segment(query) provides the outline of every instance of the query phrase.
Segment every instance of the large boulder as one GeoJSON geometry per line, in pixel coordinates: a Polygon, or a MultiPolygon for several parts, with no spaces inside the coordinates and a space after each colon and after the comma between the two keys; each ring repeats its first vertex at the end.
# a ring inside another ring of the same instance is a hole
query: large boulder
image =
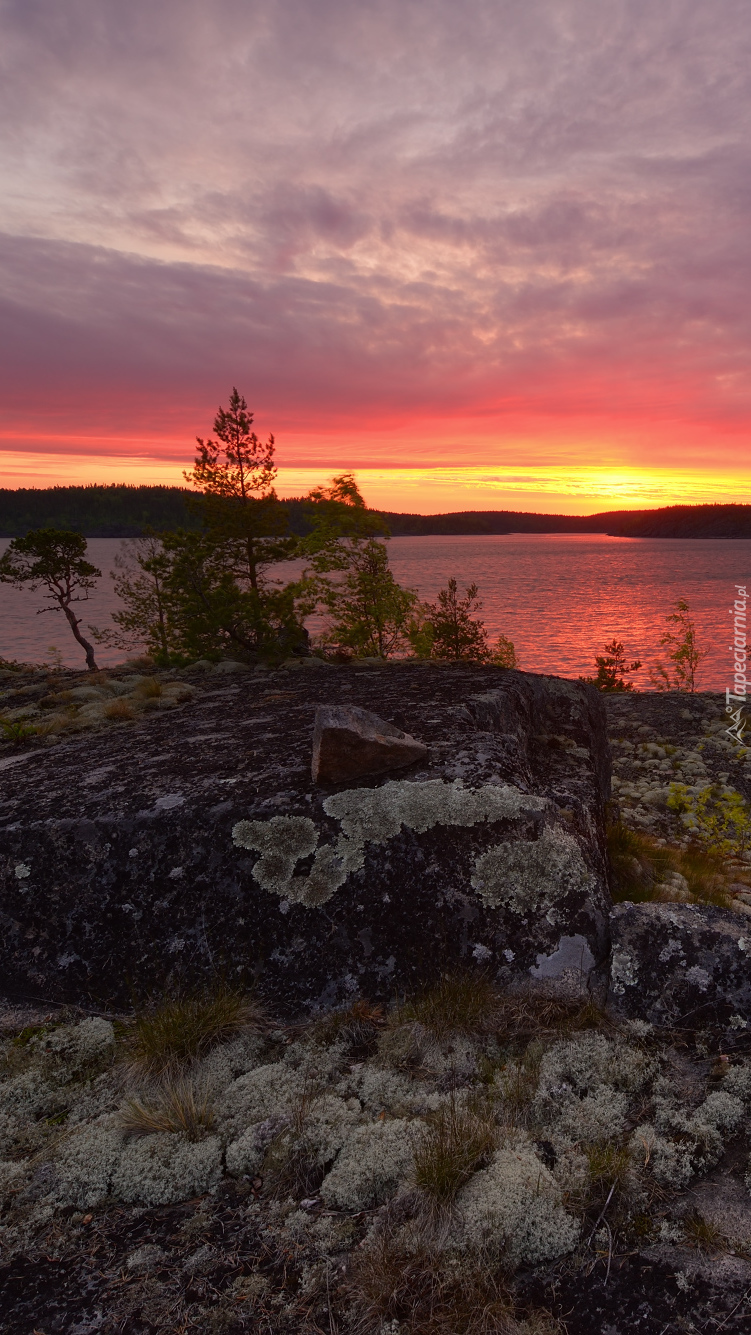
{"type": "Polygon", "coordinates": [[[708,906],[673,903],[648,902],[616,904],[611,916],[612,952],[609,1004],[626,1018],[645,1020],[659,1027],[697,1030],[705,1026],[725,1028],[731,1040],[751,1025],[751,923],[733,912],[708,906]]]}
{"type": "Polygon", "coordinates": [[[385,999],[428,982],[447,969],[480,965],[504,984],[522,983],[570,993],[603,986],[608,949],[608,899],[603,851],[604,805],[609,793],[609,759],[602,702],[594,689],[564,680],[480,667],[407,664],[310,674],[283,671],[266,678],[210,679],[182,710],[28,752],[0,773],[0,976],[14,993],[112,1005],[179,979],[190,985],[213,978],[256,980],[273,1007],[285,1014],[337,1004],[359,993],[385,999]],[[367,710],[411,733],[430,749],[410,770],[328,786],[311,782],[312,734],[316,708],[347,703],[367,710]]]}

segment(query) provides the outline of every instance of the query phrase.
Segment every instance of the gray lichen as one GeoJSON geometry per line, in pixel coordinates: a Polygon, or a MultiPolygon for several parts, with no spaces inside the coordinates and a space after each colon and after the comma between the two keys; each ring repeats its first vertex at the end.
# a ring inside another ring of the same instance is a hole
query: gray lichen
{"type": "Polygon", "coordinates": [[[488,906],[493,908],[504,905],[520,916],[550,908],[571,892],[580,893],[588,887],[590,876],[577,843],[571,835],[556,829],[546,829],[537,841],[506,842],[495,845],[476,858],[471,883],[488,906]]]}
{"type": "Polygon", "coordinates": [[[422,783],[393,780],[376,789],[351,789],[331,796],[323,802],[324,812],[340,821],[341,833],[336,843],[318,846],[318,831],[310,818],[276,816],[267,821],[239,821],[232,830],[234,844],[262,853],[253,870],[254,879],[264,888],[286,900],[312,906],[323,904],[343,885],[349,875],[364,866],[366,844],[383,845],[405,828],[421,834],[437,825],[470,827],[475,824],[519,817],[523,813],[543,810],[547,802],[510,786],[487,785],[475,790],[464,788],[460,782],[433,780],[422,783]],[[315,857],[308,876],[295,875],[296,862],[314,853],[315,857]]]}

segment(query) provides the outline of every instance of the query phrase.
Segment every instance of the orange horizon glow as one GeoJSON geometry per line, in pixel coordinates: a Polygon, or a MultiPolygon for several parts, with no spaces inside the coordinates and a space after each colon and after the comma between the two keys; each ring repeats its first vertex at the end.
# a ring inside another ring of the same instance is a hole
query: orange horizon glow
{"type": "MultiPolygon", "coordinates": [[[[335,472],[352,471],[369,506],[393,512],[433,514],[467,510],[503,510],[554,514],[585,515],[601,511],[649,509],[678,504],[739,503],[749,499],[746,473],[717,470],[710,475],[700,470],[582,465],[431,467],[359,467],[346,458],[329,467],[280,465],[275,488],[282,499],[306,494],[313,487],[326,483],[335,472]]],[[[192,463],[186,452],[181,459],[157,457],[153,443],[140,454],[56,454],[4,451],[0,486],[12,488],[118,483],[188,487],[182,471],[192,463]]]]}

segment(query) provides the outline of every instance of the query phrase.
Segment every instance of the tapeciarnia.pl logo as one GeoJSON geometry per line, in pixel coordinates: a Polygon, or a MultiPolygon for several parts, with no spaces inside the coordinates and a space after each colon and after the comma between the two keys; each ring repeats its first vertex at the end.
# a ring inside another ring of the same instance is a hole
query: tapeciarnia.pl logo
{"type": "Polygon", "coordinates": [[[736,596],[733,606],[729,609],[730,615],[733,619],[733,643],[729,646],[734,655],[733,670],[734,689],[726,688],[726,712],[732,716],[732,724],[726,730],[738,743],[742,743],[747,721],[743,716],[743,708],[747,700],[748,681],[746,676],[747,656],[747,604],[748,598],[746,586],[735,585],[736,596]],[[737,701],[737,708],[730,702],[737,701]]]}

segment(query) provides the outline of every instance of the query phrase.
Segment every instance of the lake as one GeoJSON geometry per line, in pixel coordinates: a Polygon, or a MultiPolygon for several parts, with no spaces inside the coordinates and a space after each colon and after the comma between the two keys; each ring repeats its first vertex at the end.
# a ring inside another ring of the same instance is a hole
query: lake
{"type": "MultiPolygon", "coordinates": [[[[571,677],[594,673],[593,657],[613,635],[623,640],[629,655],[651,665],[660,654],[659,639],[665,628],[665,617],[680,596],[688,600],[708,655],[698,674],[700,688],[722,690],[730,683],[730,607],[736,585],[751,581],[751,540],[634,539],[585,534],[399,537],[388,540],[391,563],[397,581],[416,589],[423,599],[432,599],[450,576],[456,577],[461,588],[476,582],[484,605],[482,616],[492,639],[502,632],[514,642],[521,668],[571,677]]],[[[66,665],[85,665],[61,613],[36,614],[36,598],[0,584],[0,656],[36,662],[49,658],[48,645],[58,645],[66,665]]],[[[121,543],[116,539],[90,539],[89,558],[106,574],[84,608],[84,622],[107,626],[115,599],[108,573],[121,543]]],[[[97,656],[103,666],[123,660],[124,654],[101,648],[97,656]]],[[[645,670],[635,676],[637,685],[648,686],[645,670]]],[[[0,551],[9,544],[0,539],[0,551]]]]}

